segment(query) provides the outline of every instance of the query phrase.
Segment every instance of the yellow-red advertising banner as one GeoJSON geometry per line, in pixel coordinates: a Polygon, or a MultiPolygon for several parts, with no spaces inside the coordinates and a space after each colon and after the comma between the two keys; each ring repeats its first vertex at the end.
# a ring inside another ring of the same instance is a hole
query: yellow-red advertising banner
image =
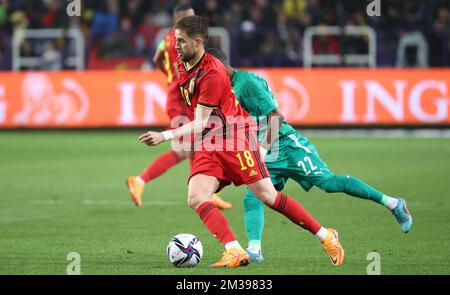
{"type": "MultiPolygon", "coordinates": [[[[267,80],[287,121],[293,124],[309,125],[450,125],[449,107],[450,103],[450,69],[316,69],[308,70],[292,69],[251,69],[267,80]]],[[[65,71],[63,72],[0,72],[0,128],[31,127],[96,127],[168,125],[169,121],[165,112],[166,102],[166,78],[158,71],[65,71]]]]}

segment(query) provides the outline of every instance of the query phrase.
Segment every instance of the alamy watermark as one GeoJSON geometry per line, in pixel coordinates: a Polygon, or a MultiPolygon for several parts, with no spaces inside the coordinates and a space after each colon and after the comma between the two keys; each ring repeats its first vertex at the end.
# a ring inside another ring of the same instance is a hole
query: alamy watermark
{"type": "Polygon", "coordinates": [[[66,274],[69,275],[80,275],[81,273],[81,258],[79,253],[77,252],[71,252],[67,254],[66,259],[66,260],[71,262],[66,266],[66,274]]]}
{"type": "Polygon", "coordinates": [[[66,11],[67,15],[71,17],[76,16],[80,17],[81,15],[81,0],[66,0],[69,2],[67,6],[66,11]]]}
{"type": "Polygon", "coordinates": [[[372,17],[377,16],[381,16],[381,0],[366,0],[369,2],[367,6],[366,11],[367,15],[372,17]]]}
{"type": "Polygon", "coordinates": [[[381,257],[379,253],[377,252],[369,252],[367,255],[366,260],[371,262],[367,265],[366,271],[367,275],[380,275],[381,273],[381,257]]]}
{"type": "MultiPolygon", "coordinates": [[[[370,3],[368,3],[366,10],[367,15],[372,17],[377,16],[381,16],[381,0],[365,0],[370,3]]],[[[69,2],[66,9],[66,12],[68,16],[81,16],[81,0],[66,0],[69,2]]]]}

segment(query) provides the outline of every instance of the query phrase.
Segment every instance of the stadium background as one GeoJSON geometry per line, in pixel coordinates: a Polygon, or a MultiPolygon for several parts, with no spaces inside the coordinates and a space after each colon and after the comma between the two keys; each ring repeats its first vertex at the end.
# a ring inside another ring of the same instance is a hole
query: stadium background
{"type": "MultiPolygon", "coordinates": [[[[159,30],[170,26],[171,9],[180,1],[114,1],[0,0],[0,236],[0,274],[65,274],[69,263],[67,256],[71,251],[81,254],[81,274],[367,274],[367,254],[375,251],[381,255],[381,274],[449,274],[450,257],[447,245],[449,213],[450,142],[448,138],[450,87],[450,18],[448,1],[433,0],[381,1],[380,16],[368,16],[366,7],[374,1],[281,0],[227,1],[191,1],[196,13],[208,18],[211,26],[224,28],[230,40],[229,53],[233,66],[252,69],[268,80],[288,121],[311,137],[321,156],[335,172],[357,175],[386,193],[407,197],[415,222],[412,233],[402,235],[390,214],[374,204],[340,195],[326,196],[316,189],[307,194],[292,182],[286,187],[287,193],[296,196],[322,223],[339,228],[348,257],[343,268],[332,268],[316,241],[293,226],[286,229],[285,220],[266,210],[267,224],[264,239],[265,264],[234,270],[211,270],[208,266],[221,252],[221,246],[205,231],[198,217],[185,205],[187,164],[182,163],[149,186],[142,208],[134,208],[123,183],[125,177],[139,172],[169,145],[149,149],[139,144],[136,137],[149,126],[163,127],[169,123],[164,111],[166,79],[151,64],[159,30]],[[205,247],[205,259],[196,269],[182,270],[171,267],[165,256],[165,247],[170,237],[180,232],[197,234],[205,247]],[[369,36],[327,35],[311,38],[310,48],[313,55],[332,54],[331,62],[305,69],[305,32],[311,27],[329,28],[361,25],[375,31],[375,40],[369,36]],[[67,36],[30,38],[21,29],[73,29],[81,33],[82,49],[77,40],[67,36]],[[76,2],[82,3],[80,16],[68,17],[67,6],[76,2]],[[412,37],[413,43],[398,51],[404,36],[412,37]],[[348,55],[363,55],[355,64],[348,55]],[[374,43],[376,51],[369,54],[374,43]]],[[[228,188],[222,195],[236,206],[226,213],[240,240],[245,244],[242,203],[243,188],[228,188]]],[[[212,37],[210,46],[222,46],[222,39],[212,37]]]]}

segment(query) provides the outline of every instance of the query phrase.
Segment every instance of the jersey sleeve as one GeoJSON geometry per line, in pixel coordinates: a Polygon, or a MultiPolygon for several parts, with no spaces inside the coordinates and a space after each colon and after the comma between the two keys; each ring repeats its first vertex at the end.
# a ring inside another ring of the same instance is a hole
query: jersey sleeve
{"type": "Polygon", "coordinates": [[[205,107],[213,109],[219,107],[220,98],[224,90],[224,86],[226,85],[226,81],[223,81],[223,77],[216,71],[210,71],[203,77],[199,87],[200,87],[199,92],[198,105],[205,107]]]}
{"type": "Polygon", "coordinates": [[[255,77],[257,78],[249,79],[246,88],[246,96],[250,97],[251,109],[253,110],[252,115],[259,116],[266,116],[274,110],[278,109],[278,105],[276,100],[266,81],[259,77],[255,77]]]}

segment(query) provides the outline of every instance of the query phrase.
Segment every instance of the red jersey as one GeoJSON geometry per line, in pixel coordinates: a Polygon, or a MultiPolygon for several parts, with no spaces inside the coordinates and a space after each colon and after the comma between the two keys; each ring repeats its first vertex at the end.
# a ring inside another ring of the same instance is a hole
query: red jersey
{"type": "Polygon", "coordinates": [[[187,116],[188,112],[187,107],[180,93],[179,88],[177,70],[177,62],[178,54],[175,48],[176,44],[175,32],[172,28],[166,35],[160,45],[159,49],[164,52],[164,62],[168,85],[166,104],[166,111],[169,117],[171,122],[175,118],[181,116],[187,116]]]}
{"type": "Polygon", "coordinates": [[[164,52],[164,61],[167,78],[168,80],[168,84],[174,83],[178,83],[178,79],[176,70],[174,67],[174,65],[177,61],[178,54],[175,48],[176,44],[175,31],[171,29],[164,38],[163,44],[162,48],[160,47],[164,52]]]}
{"type": "Polygon", "coordinates": [[[213,109],[202,136],[201,149],[195,147],[189,179],[195,175],[200,174],[212,176],[219,180],[220,184],[217,191],[219,191],[225,186],[231,183],[237,185],[253,183],[270,176],[259,152],[259,144],[255,134],[256,124],[251,117],[240,105],[235,95],[232,91],[231,83],[224,65],[212,55],[205,53],[197,63],[189,69],[185,67],[184,63],[178,60],[180,76],[180,86],[182,94],[189,108],[189,112],[192,118],[197,105],[213,109]],[[223,136],[222,141],[219,136],[223,136]]]}
{"type": "Polygon", "coordinates": [[[193,120],[195,110],[198,105],[213,109],[211,116],[202,135],[212,135],[221,133],[223,128],[223,135],[226,136],[225,131],[230,132],[232,127],[236,133],[239,130],[256,130],[256,124],[251,117],[240,105],[235,95],[232,91],[231,83],[225,66],[217,59],[206,52],[193,67],[187,69],[185,64],[178,58],[178,63],[180,75],[180,89],[183,97],[188,105],[190,117],[193,120]]]}

